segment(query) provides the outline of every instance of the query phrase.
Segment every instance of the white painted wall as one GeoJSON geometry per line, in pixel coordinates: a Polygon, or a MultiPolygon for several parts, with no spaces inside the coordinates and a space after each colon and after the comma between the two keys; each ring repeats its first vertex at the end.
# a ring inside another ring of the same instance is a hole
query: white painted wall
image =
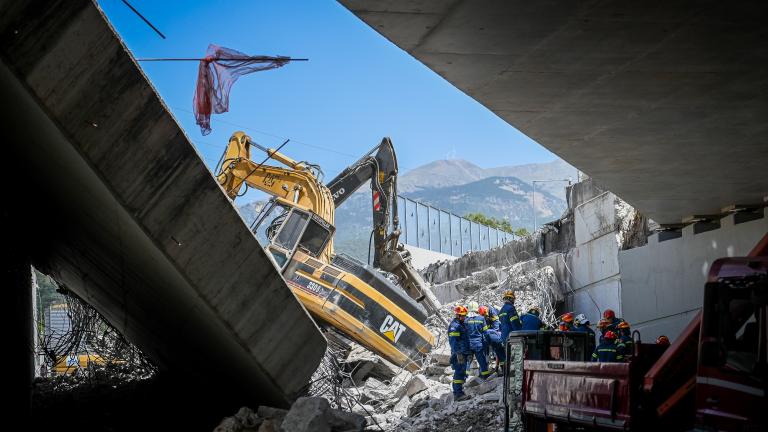
{"type": "Polygon", "coordinates": [[[613,309],[617,314],[621,315],[621,304],[620,300],[621,284],[618,256],[619,249],[616,237],[618,223],[615,206],[617,197],[609,192],[605,192],[577,206],[574,210],[574,218],[576,246],[568,253],[569,287],[567,294],[567,309],[579,313],[584,313],[594,326],[596,325],[605,309],[613,309]]]}
{"type": "Polygon", "coordinates": [[[760,219],[739,224],[734,224],[734,215],[721,219],[721,228],[696,234],[692,225],[683,229],[682,237],[660,242],[657,235],[650,236],[648,245],[620,252],[618,257],[621,270],[621,300],[623,317],[642,333],[643,340],[652,340],[662,333],[674,339],[702,306],[704,286],[709,269],[713,261],[722,257],[745,256],[768,231],[768,215],[760,219]]]}

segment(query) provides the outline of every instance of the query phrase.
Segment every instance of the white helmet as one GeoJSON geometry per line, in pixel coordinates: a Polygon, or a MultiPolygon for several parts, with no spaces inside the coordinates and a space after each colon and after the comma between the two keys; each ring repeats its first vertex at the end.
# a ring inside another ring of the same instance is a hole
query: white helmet
{"type": "Polygon", "coordinates": [[[581,313],[576,316],[574,320],[580,324],[585,325],[585,324],[589,324],[589,321],[583,313],[581,313]]]}
{"type": "Polygon", "coordinates": [[[478,302],[474,301],[471,301],[468,306],[469,313],[470,312],[477,313],[479,308],[479,306],[478,302]]]}

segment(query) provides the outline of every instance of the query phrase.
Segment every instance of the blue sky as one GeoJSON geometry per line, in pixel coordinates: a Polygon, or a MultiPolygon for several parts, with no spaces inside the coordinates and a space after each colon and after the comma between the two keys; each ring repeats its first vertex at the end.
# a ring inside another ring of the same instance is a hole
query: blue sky
{"type": "Polygon", "coordinates": [[[381,36],[336,2],[328,0],[296,1],[165,1],[131,0],[132,4],[168,37],[163,41],[119,0],[99,0],[100,5],[136,57],[203,57],[209,42],[254,55],[281,55],[310,58],[309,62],[293,63],[279,69],[242,76],[234,86],[230,98],[230,113],[212,116],[212,134],[202,137],[191,112],[198,64],[193,62],[142,63],[143,68],[192,141],[196,144],[209,166],[215,165],[232,131],[244,130],[262,145],[276,147],[287,138],[292,139],[282,152],[295,158],[321,164],[328,180],[380,141],[382,136],[390,136],[395,144],[401,172],[437,159],[462,158],[484,167],[551,161],[557,157],[525,136],[381,36]]]}

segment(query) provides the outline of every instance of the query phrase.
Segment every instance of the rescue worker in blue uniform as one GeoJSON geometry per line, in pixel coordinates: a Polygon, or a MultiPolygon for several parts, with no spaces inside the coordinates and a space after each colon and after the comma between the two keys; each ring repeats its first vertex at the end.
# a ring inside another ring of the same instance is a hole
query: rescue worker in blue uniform
{"type": "MultiPolygon", "coordinates": [[[[485,353],[486,343],[486,339],[489,338],[488,333],[489,328],[484,317],[473,312],[468,315],[465,322],[468,331],[469,345],[472,356],[478,361],[479,369],[479,374],[482,379],[487,378],[490,373],[488,369],[487,359],[485,353]]],[[[473,301],[471,309],[480,309],[473,301]]]]}
{"type": "Polygon", "coordinates": [[[454,311],[456,315],[449,325],[448,330],[448,339],[451,351],[450,363],[454,371],[452,385],[452,389],[455,400],[466,398],[463,387],[466,377],[466,365],[470,350],[468,334],[468,330],[465,322],[468,312],[466,307],[462,306],[457,306],[454,311]]]}
{"type": "Polygon", "coordinates": [[[574,320],[574,324],[571,331],[576,332],[585,332],[589,334],[594,338],[595,334],[594,330],[590,328],[590,322],[584,314],[578,314],[574,320]]]}
{"type": "Polygon", "coordinates": [[[528,313],[522,315],[522,317],[520,318],[522,326],[521,330],[540,330],[545,327],[539,317],[540,313],[540,309],[535,306],[529,309],[528,313]]]}
{"type": "Polygon", "coordinates": [[[603,319],[607,321],[606,331],[611,331],[615,333],[617,332],[616,326],[624,320],[615,316],[615,312],[611,309],[606,309],[603,314],[603,319]]]}
{"type": "Polygon", "coordinates": [[[498,314],[500,327],[501,339],[502,344],[505,344],[510,332],[520,330],[521,326],[520,318],[514,305],[515,297],[514,291],[508,290],[502,296],[504,303],[498,314]]]}
{"type": "MultiPolygon", "coordinates": [[[[488,327],[486,341],[489,346],[495,353],[499,368],[503,369],[505,362],[505,350],[501,338],[500,325],[498,317],[498,312],[493,306],[480,306],[478,311],[481,316],[485,317],[486,323],[488,327]]],[[[485,353],[489,353],[487,349],[485,353]]]]}
{"type": "Polygon", "coordinates": [[[596,348],[592,356],[592,362],[624,362],[624,349],[622,344],[616,344],[617,335],[614,332],[609,330],[603,336],[603,340],[596,348]]]}
{"type": "Polygon", "coordinates": [[[617,344],[623,345],[625,354],[625,360],[628,360],[633,355],[634,351],[634,342],[632,338],[631,333],[630,325],[627,321],[622,321],[616,325],[617,331],[617,344]]]}

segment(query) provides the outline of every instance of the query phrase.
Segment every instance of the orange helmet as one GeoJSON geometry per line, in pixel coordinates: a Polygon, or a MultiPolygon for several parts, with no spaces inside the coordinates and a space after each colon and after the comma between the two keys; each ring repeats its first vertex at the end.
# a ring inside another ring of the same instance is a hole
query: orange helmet
{"type": "Polygon", "coordinates": [[[598,324],[598,329],[603,329],[609,326],[610,324],[608,320],[606,319],[601,319],[598,324]]]}
{"type": "Polygon", "coordinates": [[[574,320],[574,316],[573,312],[567,312],[561,316],[561,320],[566,323],[572,323],[574,320]]]}
{"type": "Polygon", "coordinates": [[[567,324],[568,323],[562,322],[559,325],[559,330],[562,331],[568,331],[569,329],[569,328],[567,324]]]}
{"type": "Polygon", "coordinates": [[[630,329],[630,324],[624,320],[617,325],[617,329],[630,329]]]}
{"type": "Polygon", "coordinates": [[[461,316],[466,316],[468,313],[467,307],[460,305],[454,309],[456,315],[461,316]]]}
{"type": "Polygon", "coordinates": [[[483,316],[487,316],[488,314],[488,310],[487,306],[479,306],[477,312],[479,315],[483,316]]]}
{"type": "Polygon", "coordinates": [[[607,331],[603,336],[604,339],[609,340],[614,340],[618,337],[617,336],[613,331],[607,331]]]}
{"type": "Polygon", "coordinates": [[[502,298],[504,300],[509,300],[514,301],[515,299],[515,295],[514,291],[510,290],[508,290],[504,292],[502,298]]]}
{"type": "Polygon", "coordinates": [[[603,318],[611,320],[615,318],[615,312],[611,309],[606,309],[603,314],[603,318]]]}
{"type": "Polygon", "coordinates": [[[660,335],[656,340],[656,344],[663,345],[670,345],[670,341],[668,337],[664,335],[660,335]]]}

